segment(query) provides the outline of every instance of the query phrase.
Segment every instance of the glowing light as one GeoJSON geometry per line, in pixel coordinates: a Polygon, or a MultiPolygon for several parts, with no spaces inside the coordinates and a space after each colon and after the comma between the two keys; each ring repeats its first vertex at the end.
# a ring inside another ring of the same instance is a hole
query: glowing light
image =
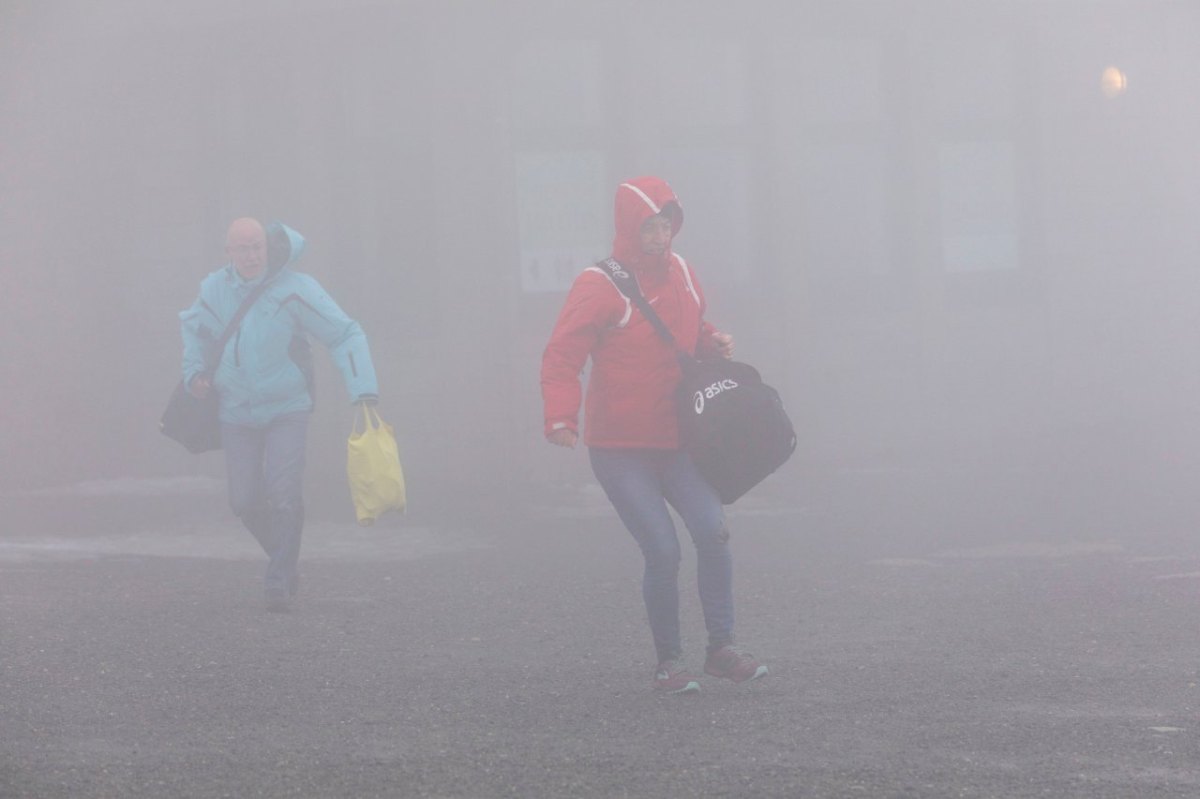
{"type": "Polygon", "coordinates": [[[1114,66],[1109,66],[1102,72],[1100,84],[1102,92],[1105,96],[1111,99],[1115,98],[1125,92],[1127,87],[1127,77],[1121,70],[1114,66]]]}

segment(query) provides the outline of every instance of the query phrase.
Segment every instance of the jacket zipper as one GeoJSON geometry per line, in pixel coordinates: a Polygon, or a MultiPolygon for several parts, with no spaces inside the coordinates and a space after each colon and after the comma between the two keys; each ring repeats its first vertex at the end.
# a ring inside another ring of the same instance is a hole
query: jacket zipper
{"type": "Polygon", "coordinates": [[[235,337],[235,367],[240,367],[240,355],[239,351],[241,334],[242,332],[240,326],[235,337]]]}
{"type": "Polygon", "coordinates": [[[352,353],[348,353],[349,361],[353,377],[357,377],[357,371],[354,357],[352,353]]]}

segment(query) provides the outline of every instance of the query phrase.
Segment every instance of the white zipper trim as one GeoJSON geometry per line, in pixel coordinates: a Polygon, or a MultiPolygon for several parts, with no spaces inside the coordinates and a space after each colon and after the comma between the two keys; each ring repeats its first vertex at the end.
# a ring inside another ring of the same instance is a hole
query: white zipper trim
{"type": "Polygon", "coordinates": [[[636,193],[652,210],[656,214],[661,213],[661,209],[642,191],[634,185],[627,183],[621,184],[621,186],[629,189],[636,193]]]}
{"type": "Polygon", "coordinates": [[[626,310],[623,316],[618,322],[616,326],[622,328],[626,326],[631,319],[632,309],[632,303],[630,299],[622,293],[606,270],[602,269],[597,266],[586,267],[584,271],[592,271],[603,275],[613,287],[618,294],[624,301],[626,310]]]}
{"type": "Polygon", "coordinates": [[[678,261],[681,267],[687,287],[698,307],[701,307],[701,301],[696,291],[690,274],[690,270],[682,256],[677,253],[672,252],[672,254],[678,261]]]}

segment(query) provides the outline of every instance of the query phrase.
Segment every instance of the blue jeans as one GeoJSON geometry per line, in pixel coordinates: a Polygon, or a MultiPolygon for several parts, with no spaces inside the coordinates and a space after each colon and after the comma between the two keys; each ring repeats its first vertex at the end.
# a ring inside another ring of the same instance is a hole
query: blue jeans
{"type": "Polygon", "coordinates": [[[687,528],[696,549],[698,588],[711,650],[732,642],[734,621],[732,590],[732,562],[722,504],[716,493],[702,477],[685,450],[611,449],[590,447],[589,455],[593,471],[619,516],[640,547],[644,557],[643,596],[659,662],[682,656],[677,580],[681,550],[667,502],[676,510],[687,528]]]}
{"type": "Polygon", "coordinates": [[[281,590],[294,594],[297,584],[297,568],[304,517],[302,487],[309,412],[283,414],[261,428],[222,423],[222,444],[225,454],[229,485],[229,498],[232,509],[258,541],[269,558],[264,585],[268,591],[281,590]]]}

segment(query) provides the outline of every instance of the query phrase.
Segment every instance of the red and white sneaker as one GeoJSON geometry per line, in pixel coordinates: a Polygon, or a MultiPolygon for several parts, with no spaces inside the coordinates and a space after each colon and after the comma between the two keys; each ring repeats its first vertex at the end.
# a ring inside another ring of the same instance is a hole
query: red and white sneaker
{"type": "Polygon", "coordinates": [[[668,660],[658,664],[654,677],[654,691],[666,694],[677,694],[694,693],[700,691],[700,685],[696,677],[677,660],[668,660]]]}
{"type": "Polygon", "coordinates": [[[726,645],[709,653],[706,660],[704,668],[705,673],[712,676],[730,679],[736,683],[760,679],[768,674],[768,670],[766,666],[760,663],[751,655],[732,645],[726,645]]]}

